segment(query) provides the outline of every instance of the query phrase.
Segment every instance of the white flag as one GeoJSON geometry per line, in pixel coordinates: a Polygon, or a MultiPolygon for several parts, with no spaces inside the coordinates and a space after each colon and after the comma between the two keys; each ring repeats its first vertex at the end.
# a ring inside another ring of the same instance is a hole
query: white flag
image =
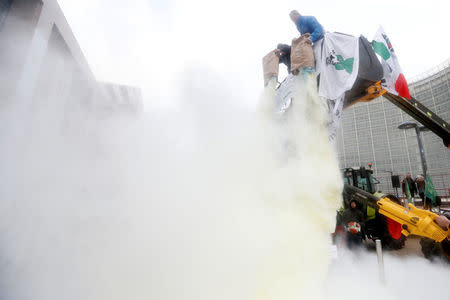
{"type": "Polygon", "coordinates": [[[359,66],[359,38],[343,34],[335,33],[325,33],[324,38],[319,42],[314,44],[314,52],[316,60],[316,72],[320,74],[319,95],[327,99],[336,100],[341,99],[345,92],[351,89],[357,77],[359,66]]]}

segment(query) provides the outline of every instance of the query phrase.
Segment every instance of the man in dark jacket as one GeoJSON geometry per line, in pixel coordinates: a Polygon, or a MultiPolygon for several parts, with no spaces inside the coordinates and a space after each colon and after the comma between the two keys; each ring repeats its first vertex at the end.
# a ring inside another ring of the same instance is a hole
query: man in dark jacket
{"type": "Polygon", "coordinates": [[[324,34],[324,30],[321,24],[317,20],[314,16],[304,16],[300,15],[298,11],[294,10],[290,12],[290,17],[296,26],[301,35],[307,33],[311,34],[310,38],[313,43],[323,38],[324,34]]]}
{"type": "Polygon", "coordinates": [[[350,207],[345,210],[342,215],[341,221],[345,227],[347,232],[346,236],[347,240],[347,245],[349,249],[361,246],[364,235],[363,233],[364,219],[364,215],[361,210],[357,206],[356,200],[351,200],[350,207]]]}
{"type": "Polygon", "coordinates": [[[416,185],[414,181],[411,176],[411,173],[408,173],[406,177],[402,182],[402,190],[405,195],[407,195],[406,186],[406,180],[408,183],[408,185],[410,193],[412,198],[414,198],[415,193],[417,193],[417,190],[416,185]]]}

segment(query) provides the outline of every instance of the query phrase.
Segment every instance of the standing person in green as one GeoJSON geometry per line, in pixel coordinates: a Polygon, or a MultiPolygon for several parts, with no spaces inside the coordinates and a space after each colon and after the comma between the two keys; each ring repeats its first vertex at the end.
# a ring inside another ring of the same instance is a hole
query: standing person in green
{"type": "Polygon", "coordinates": [[[305,16],[301,15],[298,11],[294,10],[290,12],[290,17],[296,26],[301,35],[308,33],[310,34],[310,39],[312,43],[314,43],[323,38],[324,34],[324,30],[321,24],[317,20],[314,16],[305,16]]]}
{"type": "Polygon", "coordinates": [[[411,176],[411,173],[408,173],[405,179],[403,180],[402,185],[402,190],[405,195],[408,195],[407,188],[406,190],[406,185],[408,186],[411,197],[414,198],[415,193],[417,193],[417,190],[416,185],[414,181],[411,176]]]}

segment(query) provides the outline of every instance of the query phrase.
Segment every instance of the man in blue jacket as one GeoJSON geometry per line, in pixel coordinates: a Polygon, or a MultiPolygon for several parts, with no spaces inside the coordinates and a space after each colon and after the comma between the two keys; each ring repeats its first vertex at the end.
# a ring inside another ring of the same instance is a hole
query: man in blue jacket
{"type": "Polygon", "coordinates": [[[321,39],[324,35],[324,31],[322,26],[317,20],[314,16],[304,16],[300,15],[298,11],[294,10],[290,12],[290,17],[292,21],[296,24],[297,28],[301,34],[302,35],[306,33],[310,33],[310,38],[313,43],[321,39]]]}

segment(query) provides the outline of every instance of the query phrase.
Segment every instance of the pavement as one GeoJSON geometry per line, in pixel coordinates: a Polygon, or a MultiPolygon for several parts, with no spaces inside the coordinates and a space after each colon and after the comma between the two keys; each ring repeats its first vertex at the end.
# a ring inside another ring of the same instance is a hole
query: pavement
{"type": "Polygon", "coordinates": [[[422,238],[415,236],[410,236],[406,239],[405,244],[405,246],[401,249],[399,250],[389,251],[392,256],[400,256],[398,257],[405,256],[415,256],[424,257],[424,256],[421,250],[420,239],[422,238]]]}
{"type": "MultiPolygon", "coordinates": [[[[424,257],[424,256],[421,250],[420,239],[422,238],[415,236],[410,236],[405,240],[405,245],[402,249],[398,250],[387,250],[383,249],[383,252],[388,253],[392,256],[399,257],[403,257],[407,256],[414,257],[414,256],[419,257],[424,257]]],[[[374,242],[370,240],[366,241],[366,246],[369,251],[375,251],[375,244],[374,242]]]]}

